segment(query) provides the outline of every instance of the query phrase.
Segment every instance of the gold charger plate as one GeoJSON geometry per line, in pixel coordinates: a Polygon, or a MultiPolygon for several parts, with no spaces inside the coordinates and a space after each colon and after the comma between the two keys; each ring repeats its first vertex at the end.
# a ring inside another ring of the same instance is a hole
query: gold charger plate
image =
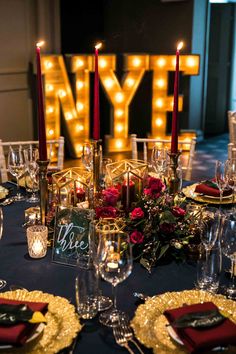
{"type": "Polygon", "coordinates": [[[9,193],[8,189],[7,189],[2,186],[0,186],[0,199],[1,199],[5,198],[8,194],[9,193]]]}
{"type": "MultiPolygon", "coordinates": [[[[35,291],[29,292],[25,290],[18,290],[0,293],[0,297],[13,300],[40,302],[48,302],[48,311],[45,316],[47,321],[42,335],[33,342],[23,346],[22,348],[17,348],[4,350],[4,353],[25,354],[40,354],[44,353],[51,354],[56,354],[61,350],[69,346],[82,328],[78,316],[75,312],[75,308],[67,299],[57,296],[39,291],[35,291]]],[[[0,353],[3,353],[1,349],[0,353]]]]}
{"type": "Polygon", "coordinates": [[[181,307],[184,303],[189,305],[205,301],[212,301],[220,310],[229,315],[231,320],[236,323],[236,302],[228,299],[221,295],[215,295],[204,291],[194,290],[186,290],[181,292],[168,292],[161,295],[150,298],[142,305],[137,308],[135,315],[131,322],[133,328],[136,336],[140,342],[144,344],[147,348],[152,348],[154,354],[165,354],[169,353],[176,354],[186,354],[186,350],[181,346],[171,339],[168,333],[166,325],[168,322],[163,314],[165,310],[181,307]]]}
{"type": "MultiPolygon", "coordinates": [[[[209,197],[196,193],[195,194],[195,190],[196,186],[200,183],[196,183],[182,189],[182,191],[186,197],[190,198],[198,202],[210,204],[220,204],[220,200],[219,198],[209,197]]],[[[222,197],[222,202],[221,204],[231,204],[233,203],[232,198],[232,196],[222,197]]]]}

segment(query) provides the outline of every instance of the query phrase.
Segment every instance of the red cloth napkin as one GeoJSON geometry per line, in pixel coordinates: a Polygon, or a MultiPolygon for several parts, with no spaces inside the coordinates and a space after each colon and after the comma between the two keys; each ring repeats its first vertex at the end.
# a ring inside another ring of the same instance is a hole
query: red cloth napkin
{"type": "MultiPolygon", "coordinates": [[[[179,337],[183,342],[186,347],[190,353],[202,353],[203,351],[211,349],[218,346],[236,345],[236,325],[228,318],[216,326],[208,328],[194,328],[190,327],[182,328],[177,328],[173,327],[179,337]]],[[[190,313],[199,312],[218,309],[212,302],[206,302],[206,303],[190,305],[175,309],[165,311],[164,314],[167,318],[170,324],[181,316],[190,313]]]]}
{"type": "MultiPolygon", "coordinates": [[[[196,186],[195,191],[197,193],[201,193],[205,195],[216,197],[220,197],[220,192],[217,186],[214,182],[210,181],[206,181],[201,183],[196,186]]],[[[223,191],[223,196],[228,196],[232,194],[232,189],[230,188],[223,191]]]]}
{"type": "MultiPolygon", "coordinates": [[[[25,322],[24,323],[20,323],[10,326],[4,326],[0,325],[0,343],[15,345],[23,345],[33,332],[38,325],[39,324],[33,324],[25,322]]],[[[9,304],[13,305],[24,304],[28,305],[31,310],[35,312],[35,311],[39,311],[43,313],[47,312],[47,308],[48,304],[46,303],[41,303],[22,301],[10,300],[2,298],[0,298],[0,304],[9,304]]]]}

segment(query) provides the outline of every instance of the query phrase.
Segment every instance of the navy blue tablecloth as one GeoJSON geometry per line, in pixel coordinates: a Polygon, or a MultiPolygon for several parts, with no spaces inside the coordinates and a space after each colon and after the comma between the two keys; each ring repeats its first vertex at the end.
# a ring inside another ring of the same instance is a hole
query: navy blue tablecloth
{"type": "MultiPolygon", "coordinates": [[[[0,242],[0,278],[7,280],[7,286],[3,291],[13,284],[24,287],[30,291],[36,289],[66,298],[74,304],[75,303],[74,286],[75,279],[78,270],[74,267],[66,266],[51,262],[51,250],[48,250],[46,257],[38,260],[31,259],[28,255],[27,248],[26,231],[22,226],[24,219],[24,210],[32,205],[25,202],[16,202],[8,206],[3,207],[4,222],[2,238],[0,242]]],[[[196,266],[194,262],[178,264],[173,262],[169,264],[157,266],[151,274],[137,263],[134,266],[133,271],[129,278],[122,283],[118,285],[118,307],[128,313],[131,319],[137,307],[137,301],[132,295],[134,291],[145,293],[149,295],[159,294],[168,291],[176,291],[186,289],[193,289],[196,276],[196,266]]],[[[114,341],[111,330],[100,325],[97,318],[86,323],[78,338],[77,344],[74,353],[87,354],[100,353],[98,354],[123,353],[127,350],[118,346],[114,341]]],[[[110,295],[111,293],[111,285],[102,280],[102,288],[104,293],[110,295]]],[[[144,353],[150,353],[148,349],[144,348],[144,353]]]]}

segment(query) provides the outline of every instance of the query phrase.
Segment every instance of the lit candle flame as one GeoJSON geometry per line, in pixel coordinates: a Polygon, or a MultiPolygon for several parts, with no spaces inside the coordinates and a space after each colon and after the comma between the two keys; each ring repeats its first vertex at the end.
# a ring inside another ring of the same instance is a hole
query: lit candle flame
{"type": "Polygon", "coordinates": [[[95,49],[97,49],[97,50],[101,48],[102,47],[102,43],[100,41],[99,43],[95,45],[95,49]]]}
{"type": "Polygon", "coordinates": [[[182,42],[179,42],[177,46],[177,50],[181,50],[183,48],[183,44],[185,44],[181,41],[182,42]]]}
{"type": "Polygon", "coordinates": [[[41,42],[37,42],[36,45],[37,47],[41,47],[46,43],[43,41],[39,41],[41,42]]]}

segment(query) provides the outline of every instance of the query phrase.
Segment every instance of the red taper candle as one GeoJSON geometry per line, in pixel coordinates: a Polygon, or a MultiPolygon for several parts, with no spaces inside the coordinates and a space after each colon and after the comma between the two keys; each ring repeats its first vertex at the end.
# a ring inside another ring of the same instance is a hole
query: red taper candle
{"type": "Polygon", "coordinates": [[[44,43],[45,42],[40,42],[36,44],[36,52],[37,74],[37,88],[38,110],[38,128],[39,150],[39,160],[44,161],[48,160],[47,159],[47,153],[46,138],[45,119],[44,108],[43,89],[42,80],[41,67],[40,48],[44,43]]]}
{"type": "Polygon", "coordinates": [[[178,128],[179,124],[178,119],[178,107],[179,87],[179,60],[180,50],[183,46],[183,42],[180,42],[177,47],[176,54],[176,66],[175,71],[174,90],[174,102],[173,107],[172,124],[172,128],[171,147],[171,153],[177,153],[178,151],[178,128]]]}
{"type": "Polygon", "coordinates": [[[99,79],[98,64],[98,60],[99,48],[100,50],[102,44],[100,43],[95,46],[95,67],[94,86],[94,108],[93,127],[93,139],[95,140],[99,140],[100,138],[100,117],[99,98],[99,79]]]}

